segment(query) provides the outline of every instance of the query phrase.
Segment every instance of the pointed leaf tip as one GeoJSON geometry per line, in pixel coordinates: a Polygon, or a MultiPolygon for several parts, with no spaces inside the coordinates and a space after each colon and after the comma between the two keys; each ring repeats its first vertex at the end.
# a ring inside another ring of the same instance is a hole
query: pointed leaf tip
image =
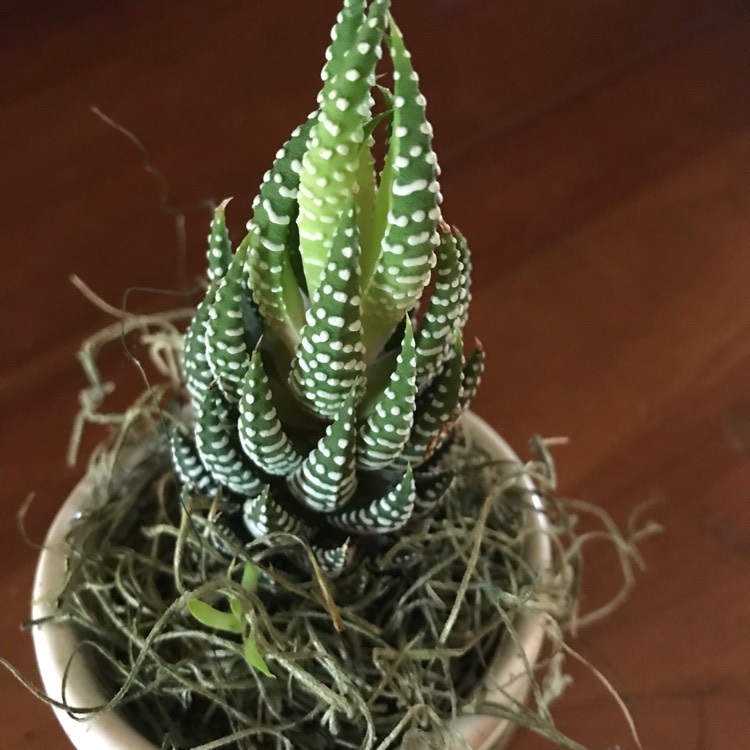
{"type": "Polygon", "coordinates": [[[340,528],[354,533],[365,534],[381,534],[393,532],[403,527],[410,519],[414,509],[416,494],[414,476],[411,466],[407,466],[405,473],[398,485],[385,495],[362,508],[342,512],[335,515],[331,518],[331,523],[340,528]]]}
{"type": "Polygon", "coordinates": [[[426,117],[425,100],[419,89],[418,79],[398,28],[392,23],[389,47],[394,67],[394,100],[393,121],[388,147],[386,179],[381,179],[380,191],[387,191],[387,196],[376,198],[377,211],[383,232],[379,259],[363,296],[363,323],[365,331],[365,345],[368,350],[378,351],[406,312],[412,309],[429,282],[439,238],[437,230],[440,217],[441,196],[438,181],[439,169],[432,145],[432,128],[426,117]]]}
{"type": "Polygon", "coordinates": [[[325,513],[332,512],[349,500],[355,491],[357,484],[355,465],[356,439],[356,392],[353,388],[342,405],[334,422],[327,427],[325,433],[311,453],[305,458],[300,467],[288,480],[288,485],[293,494],[310,509],[325,513]]]}
{"type": "Polygon", "coordinates": [[[302,527],[302,523],[281,506],[272,496],[270,487],[266,486],[260,495],[245,501],[243,508],[243,518],[246,528],[256,539],[275,532],[281,532],[293,534],[299,533],[302,527]]]}
{"type": "Polygon", "coordinates": [[[333,244],[337,223],[351,196],[359,164],[358,152],[365,139],[364,126],[369,121],[372,102],[371,89],[375,82],[375,67],[380,56],[388,5],[387,0],[375,0],[370,6],[364,23],[359,5],[353,5],[350,13],[342,13],[340,21],[334,29],[334,39],[328,53],[328,61],[323,71],[324,81],[320,97],[320,114],[311,132],[309,147],[303,158],[300,179],[298,224],[302,262],[309,292],[313,294],[319,285],[327,257],[333,244]]]}
{"type": "Polygon", "coordinates": [[[201,461],[217,483],[241,495],[252,496],[260,492],[263,485],[256,473],[256,469],[243,454],[237,438],[234,408],[224,397],[217,387],[208,390],[203,401],[199,406],[194,431],[196,445],[201,461]]]}
{"type": "Polygon", "coordinates": [[[230,199],[226,199],[215,209],[211,223],[208,238],[208,249],[207,253],[208,265],[208,275],[209,281],[217,281],[227,273],[232,259],[232,249],[225,218],[225,208],[230,199]]]}
{"type": "Polygon", "coordinates": [[[358,440],[358,465],[363,469],[375,470],[390,466],[400,454],[409,438],[413,424],[417,387],[417,359],[411,321],[408,315],[405,319],[405,325],[402,346],[388,384],[377,400],[369,417],[360,430],[358,440]]]}
{"type": "Polygon", "coordinates": [[[239,405],[239,439],[245,454],[258,466],[269,474],[278,476],[287,474],[299,465],[302,458],[287,435],[274,407],[270,383],[264,367],[260,350],[257,346],[250,359],[250,363],[243,381],[239,405]]]}

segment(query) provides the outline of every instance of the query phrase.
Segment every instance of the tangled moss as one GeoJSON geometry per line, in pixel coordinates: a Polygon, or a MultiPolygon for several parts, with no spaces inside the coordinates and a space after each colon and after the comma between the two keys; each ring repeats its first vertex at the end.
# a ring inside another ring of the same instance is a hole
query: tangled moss
{"type": "Polygon", "coordinates": [[[116,441],[118,455],[101,454],[92,469],[97,507],[77,522],[70,536],[71,570],[59,603],[59,616],[75,624],[99,656],[100,670],[116,695],[112,703],[133,715],[145,734],[174,748],[195,747],[227,736],[226,747],[247,747],[242,742],[254,736],[252,748],[330,748],[333,735],[341,747],[374,747],[411,729],[444,730],[445,721],[462,713],[480,674],[485,673],[506,625],[534,592],[535,573],[524,568],[522,548],[523,493],[518,494],[518,466],[489,461],[477,448],[453,447],[459,478],[443,507],[412,532],[377,541],[377,549],[365,549],[350,572],[330,582],[321,575],[305,542],[287,533],[241,546],[226,523],[221,503],[192,498],[185,505],[176,488],[163,431],[145,410],[129,420],[116,441]],[[227,593],[247,598],[257,642],[276,679],[269,679],[248,669],[237,638],[200,627],[185,610],[188,598],[220,602],[227,593]],[[260,570],[260,586],[254,595],[242,590],[238,581],[245,563],[250,561],[260,570]],[[308,560],[308,565],[290,565],[289,553],[308,560]],[[134,455],[147,455],[148,460],[133,462],[134,455]]]}
{"type": "MultiPolygon", "coordinates": [[[[242,545],[233,531],[227,502],[181,496],[173,475],[166,435],[174,386],[153,386],[124,413],[103,417],[100,408],[110,387],[102,381],[96,363],[100,347],[134,332],[163,376],[178,383],[175,352],[180,342],[171,316],[126,317],[85,343],[81,358],[90,383],[81,398],[82,410],[73,445],[87,421],[112,424],[111,438],[94,452],[86,475],[93,505],[78,518],[69,535],[69,571],[51,621],[73,624],[81,634],[80,651],[95,662],[97,671],[113,698],[95,709],[64,705],[71,715],[84,720],[113,708],[124,712],[144,735],[166,750],[329,748],[374,749],[448,747],[452,718],[481,712],[507,718],[512,726],[526,726],[564,748],[583,749],[555,728],[548,706],[568,684],[560,666],[564,654],[574,654],[562,633],[596,619],[620,603],[632,585],[634,567],[642,562],[634,543],[657,528],[634,524],[624,536],[601,510],[583,503],[554,501],[547,493],[554,480],[554,467],[542,441],[533,443],[539,457],[528,465],[492,460],[461,434],[449,450],[457,480],[439,509],[414,527],[361,549],[352,568],[338,579],[327,580],[303,539],[280,533],[242,545]],[[548,632],[548,656],[533,670],[529,664],[530,704],[517,703],[510,690],[488,702],[487,693],[475,691],[503,640],[522,647],[515,624],[530,616],[548,632]],[[585,545],[605,536],[619,554],[624,583],[611,602],[581,617],[576,606],[585,545]],[[196,598],[220,607],[229,595],[241,601],[273,679],[249,668],[238,637],[201,626],[188,612],[188,602],[196,598]],[[524,549],[531,529],[523,522],[532,496],[543,499],[553,560],[543,571],[529,566],[524,549]],[[259,586],[254,593],[240,586],[243,568],[249,561],[259,570],[259,586]],[[600,528],[578,533],[578,515],[593,515],[600,528]],[[539,490],[531,494],[529,478],[539,490]]],[[[3,661],[32,690],[47,699],[3,661]]]]}

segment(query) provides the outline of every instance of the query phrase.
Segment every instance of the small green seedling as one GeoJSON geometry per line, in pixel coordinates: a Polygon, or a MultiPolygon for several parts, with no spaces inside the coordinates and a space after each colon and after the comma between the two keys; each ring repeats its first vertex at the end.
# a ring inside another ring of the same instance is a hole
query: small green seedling
{"type": "MultiPolygon", "coordinates": [[[[252,635],[250,622],[239,598],[235,596],[228,596],[230,611],[222,611],[199,599],[188,600],[187,607],[191,615],[202,624],[208,627],[227,632],[242,635],[244,656],[249,665],[269,677],[275,677],[271,672],[259,650],[255,639],[252,635]]],[[[242,588],[247,592],[257,592],[258,574],[257,568],[251,563],[247,563],[244,568],[241,583],[242,588]]]]}

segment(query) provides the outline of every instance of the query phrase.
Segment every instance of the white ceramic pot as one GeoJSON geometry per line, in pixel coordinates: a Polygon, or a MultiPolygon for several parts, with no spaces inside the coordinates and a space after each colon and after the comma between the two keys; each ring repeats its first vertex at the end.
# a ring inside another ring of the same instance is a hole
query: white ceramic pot
{"type": "MultiPolygon", "coordinates": [[[[66,536],[80,509],[90,506],[89,484],[85,479],[75,489],[61,508],[48,532],[38,564],[33,588],[32,617],[38,619],[53,613],[56,598],[63,585],[66,565],[66,536]]],[[[157,746],[145,739],[115,711],[82,721],[71,718],[64,710],[54,710],[67,736],[78,750],[158,750],[157,746]]],[[[60,700],[63,672],[79,641],[70,627],[45,623],[33,629],[34,646],[44,688],[51,697],[60,700]]],[[[488,678],[487,701],[493,703],[526,702],[530,687],[524,661],[516,645],[507,639],[501,643],[488,678]]],[[[498,750],[505,745],[513,728],[506,719],[477,715],[458,718],[457,726],[473,750],[498,750]]],[[[538,570],[550,569],[551,550],[542,503],[528,478],[524,483],[529,490],[533,505],[528,512],[528,525],[536,532],[528,534],[524,553],[531,567],[538,570]]],[[[65,694],[66,704],[76,707],[90,707],[104,705],[108,699],[83,657],[76,657],[68,673],[65,694]]],[[[499,459],[517,461],[517,456],[503,439],[476,415],[469,413],[463,417],[467,437],[499,459]]],[[[540,622],[529,616],[518,617],[515,623],[527,662],[532,665],[538,660],[545,633],[540,622]]]]}
{"type": "MultiPolygon", "coordinates": [[[[484,699],[487,704],[511,706],[526,704],[531,685],[527,669],[537,663],[544,641],[544,627],[539,617],[525,612],[517,616],[513,622],[518,636],[516,643],[506,637],[501,642],[486,680],[486,694],[484,699]],[[522,643],[523,653],[517,646],[522,643]]],[[[542,500],[529,477],[524,476],[520,481],[529,492],[530,503],[525,515],[529,531],[525,538],[523,554],[531,570],[544,572],[552,570],[552,548],[548,531],[549,526],[542,500]]],[[[488,715],[477,714],[458,718],[454,724],[473,750],[502,750],[516,727],[506,719],[488,715]]],[[[469,411],[463,417],[466,434],[470,443],[475,442],[492,456],[502,460],[521,462],[512,448],[484,420],[469,411]]]]}

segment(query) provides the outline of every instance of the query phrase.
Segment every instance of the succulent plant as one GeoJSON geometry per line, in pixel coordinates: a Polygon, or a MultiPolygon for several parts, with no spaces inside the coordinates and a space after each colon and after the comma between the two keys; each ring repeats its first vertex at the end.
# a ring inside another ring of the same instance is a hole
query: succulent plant
{"type": "Polygon", "coordinates": [[[277,153],[254,202],[247,235],[233,252],[225,219],[226,201],[215,210],[209,237],[207,291],[188,328],[183,346],[183,372],[192,407],[191,426],[170,433],[176,474],[187,490],[208,496],[220,491],[224,507],[242,509],[245,530],[254,538],[275,531],[295,532],[308,540],[321,566],[330,576],[339,573],[360,536],[393,533],[431,510],[446,491],[452,478],[441,451],[476,390],[484,364],[481,347],[464,360],[462,337],[470,296],[470,258],[465,238],[441,219],[438,168],[418,78],[399,30],[389,15],[389,0],[346,0],[331,35],[317,108],[277,153]],[[392,90],[377,83],[376,70],[385,45],[392,63],[392,90]],[[372,148],[379,130],[386,130],[386,155],[378,176],[372,148]],[[374,114],[376,93],[383,99],[382,112],[374,114]],[[421,315],[416,310],[423,297],[427,297],[421,315]]]}

